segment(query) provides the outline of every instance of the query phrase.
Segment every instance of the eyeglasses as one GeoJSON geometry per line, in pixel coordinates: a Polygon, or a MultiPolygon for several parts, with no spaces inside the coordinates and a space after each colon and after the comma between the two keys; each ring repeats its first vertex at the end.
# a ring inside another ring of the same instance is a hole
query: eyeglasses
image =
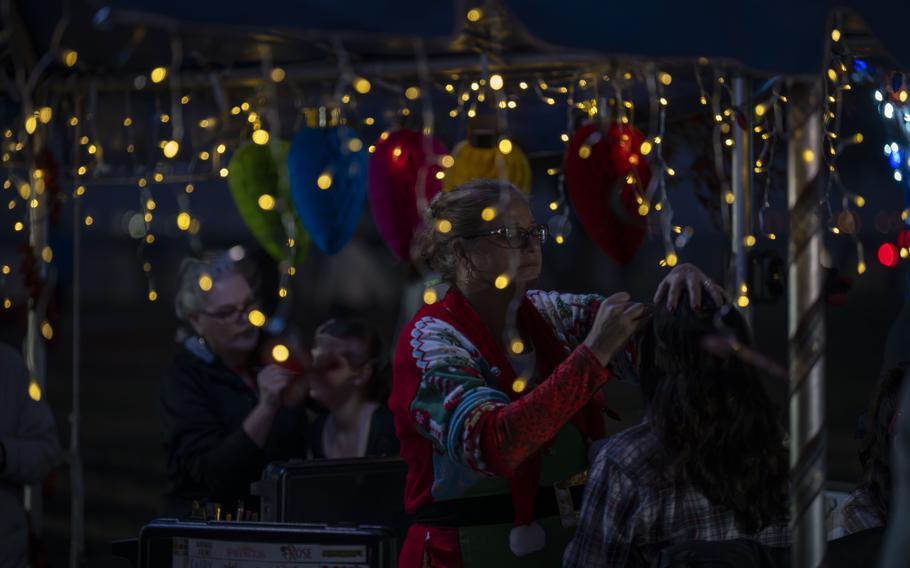
{"type": "Polygon", "coordinates": [[[538,224],[527,229],[516,226],[505,226],[493,230],[475,234],[463,236],[462,238],[469,239],[484,237],[494,237],[493,242],[499,246],[507,248],[518,249],[524,248],[528,246],[532,238],[537,240],[541,246],[546,242],[549,232],[547,225],[538,224]]]}
{"type": "Polygon", "coordinates": [[[244,316],[252,310],[256,308],[258,304],[255,300],[249,299],[243,305],[225,306],[212,311],[200,310],[201,313],[207,316],[224,322],[233,319],[244,316]]]}

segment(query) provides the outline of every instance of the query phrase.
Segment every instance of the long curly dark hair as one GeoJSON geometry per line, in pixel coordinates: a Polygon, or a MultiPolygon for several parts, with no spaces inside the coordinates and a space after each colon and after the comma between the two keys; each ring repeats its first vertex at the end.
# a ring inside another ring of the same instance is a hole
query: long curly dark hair
{"type": "Polygon", "coordinates": [[[895,415],[899,410],[900,394],[907,370],[907,362],[884,373],[880,380],[869,411],[870,428],[866,432],[859,455],[863,471],[863,478],[860,487],[866,490],[882,519],[887,518],[892,494],[891,448],[895,432],[895,415]]]}
{"type": "Polygon", "coordinates": [[[692,310],[685,293],[674,313],[659,306],[643,335],[640,359],[641,384],[648,406],[649,423],[665,449],[666,474],[678,484],[697,488],[714,504],[729,507],[742,532],[752,533],[787,519],[788,485],[788,455],[783,442],[783,430],[777,410],[764,389],[754,368],[735,357],[723,357],[704,349],[704,338],[709,335],[731,335],[743,346],[752,345],[748,326],[739,313],[728,306],[719,308],[708,298],[703,298],[699,311],[692,310]]]}

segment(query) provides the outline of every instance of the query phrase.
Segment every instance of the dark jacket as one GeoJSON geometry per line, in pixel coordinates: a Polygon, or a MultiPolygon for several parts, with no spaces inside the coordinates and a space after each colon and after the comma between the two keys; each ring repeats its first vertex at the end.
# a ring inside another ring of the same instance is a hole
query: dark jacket
{"type": "Polygon", "coordinates": [[[0,443],[3,447],[0,459],[0,568],[26,567],[27,561],[28,528],[26,513],[23,504],[23,493],[25,485],[41,483],[55,465],[59,462],[61,455],[54,418],[45,400],[35,401],[29,395],[29,373],[18,353],[4,344],[0,344],[0,443]]]}
{"type": "MultiPolygon", "coordinates": [[[[365,457],[399,456],[400,447],[395,432],[392,412],[384,405],[380,405],[372,413],[365,457]]],[[[325,459],[325,455],[322,441],[323,433],[328,415],[320,415],[309,428],[309,437],[308,444],[311,457],[315,459],[325,459]]]]}
{"type": "Polygon", "coordinates": [[[249,485],[260,478],[263,469],[269,462],[306,457],[307,414],[305,410],[281,408],[277,414],[264,448],[259,448],[243,430],[242,423],[258,402],[258,394],[246,384],[244,380],[207,351],[197,340],[190,338],[179,349],[161,387],[159,410],[163,443],[167,456],[168,485],[164,497],[163,514],[180,518],[189,516],[193,500],[220,503],[226,512],[236,509],[238,500],[243,500],[246,510],[258,508],[258,500],[249,495],[249,485]]]}

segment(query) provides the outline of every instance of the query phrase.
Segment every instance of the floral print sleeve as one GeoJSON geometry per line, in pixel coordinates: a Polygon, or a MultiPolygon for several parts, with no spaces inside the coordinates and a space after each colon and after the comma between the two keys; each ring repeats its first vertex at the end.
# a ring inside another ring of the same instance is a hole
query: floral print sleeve
{"type": "Polygon", "coordinates": [[[509,403],[508,396],[492,386],[494,380],[493,373],[480,353],[466,337],[448,323],[432,317],[425,317],[414,324],[410,342],[413,356],[421,376],[417,392],[409,408],[419,432],[431,441],[437,453],[446,455],[450,462],[480,472],[485,472],[487,468],[482,458],[480,446],[480,433],[476,427],[483,415],[509,403]]]}
{"type": "MultiPolygon", "coordinates": [[[[582,344],[590,331],[599,309],[605,298],[597,294],[572,294],[531,290],[527,295],[536,308],[552,327],[558,339],[566,346],[567,350],[571,350],[582,344]]],[[[635,355],[635,343],[631,341],[626,350],[614,356],[608,366],[610,373],[614,380],[626,380],[637,382],[638,378],[634,369],[635,355]]]]}

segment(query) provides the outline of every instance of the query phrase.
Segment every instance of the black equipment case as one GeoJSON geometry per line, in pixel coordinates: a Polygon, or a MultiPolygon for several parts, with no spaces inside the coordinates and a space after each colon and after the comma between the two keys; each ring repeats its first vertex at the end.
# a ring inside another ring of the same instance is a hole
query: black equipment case
{"type": "Polygon", "coordinates": [[[404,510],[404,488],[407,466],[403,460],[396,458],[371,458],[277,462],[269,465],[264,471],[262,480],[253,484],[253,494],[260,496],[260,513],[262,522],[275,522],[333,524],[340,523],[380,525],[392,528],[402,542],[409,522],[404,510]]]}
{"type": "Polygon", "coordinates": [[[138,568],[364,568],[395,568],[397,561],[397,544],[395,536],[386,528],[373,526],[340,526],[218,521],[201,522],[158,519],[145,526],[140,532],[138,568]]]}

